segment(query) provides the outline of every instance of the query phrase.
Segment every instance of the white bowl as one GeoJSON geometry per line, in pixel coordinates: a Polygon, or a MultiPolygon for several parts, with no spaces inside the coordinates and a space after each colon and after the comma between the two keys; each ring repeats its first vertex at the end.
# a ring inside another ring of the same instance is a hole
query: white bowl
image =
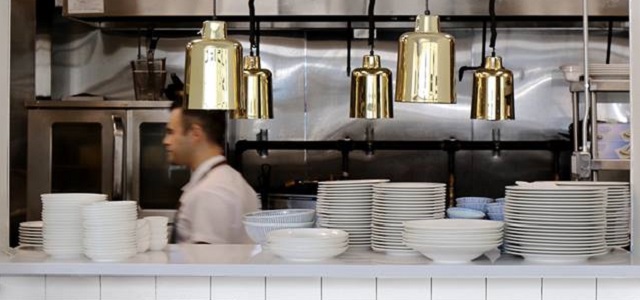
{"type": "Polygon", "coordinates": [[[467,263],[480,256],[486,252],[499,246],[498,244],[483,246],[431,246],[426,246],[411,244],[407,244],[407,246],[421,253],[432,260],[437,263],[450,263],[454,264],[467,263]]]}
{"type": "Polygon", "coordinates": [[[501,230],[505,223],[498,221],[463,219],[439,219],[437,220],[424,220],[408,221],[404,222],[405,228],[421,230],[447,230],[465,232],[469,232],[487,230],[501,230]]]}
{"type": "Polygon", "coordinates": [[[303,251],[308,250],[317,250],[315,251],[329,250],[337,248],[342,248],[348,246],[348,242],[346,240],[345,242],[326,244],[320,244],[298,243],[285,243],[271,242],[267,243],[268,248],[269,247],[284,248],[292,250],[299,250],[303,251]]]}
{"type": "Polygon", "coordinates": [[[299,261],[315,261],[322,260],[334,257],[339,255],[345,252],[349,247],[335,248],[331,250],[313,251],[290,250],[286,248],[270,247],[269,250],[275,254],[283,258],[288,260],[299,261]]]}
{"type": "Polygon", "coordinates": [[[276,230],[282,229],[297,228],[310,228],[314,226],[314,222],[297,223],[259,223],[255,223],[243,221],[247,233],[250,238],[255,242],[261,244],[266,243],[269,232],[276,230]]]}
{"type": "Polygon", "coordinates": [[[269,239],[287,239],[306,240],[310,241],[321,240],[343,240],[347,239],[349,235],[347,231],[334,229],[314,228],[301,228],[297,229],[285,229],[281,230],[273,231],[269,233],[269,239]]]}
{"type": "Polygon", "coordinates": [[[315,214],[315,209],[281,209],[279,210],[271,210],[259,211],[248,213],[244,215],[244,220],[249,222],[262,223],[304,223],[313,221],[315,214]]]}

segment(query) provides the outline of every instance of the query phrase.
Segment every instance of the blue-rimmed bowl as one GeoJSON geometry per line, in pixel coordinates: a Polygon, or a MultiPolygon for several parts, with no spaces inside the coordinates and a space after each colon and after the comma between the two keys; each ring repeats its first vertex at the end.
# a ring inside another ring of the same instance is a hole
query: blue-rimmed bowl
{"type": "Polygon", "coordinates": [[[504,221],[504,214],[502,213],[488,213],[489,219],[491,220],[500,221],[504,221]]]}
{"type": "Polygon", "coordinates": [[[482,219],[485,217],[485,213],[481,211],[472,209],[457,207],[454,207],[447,209],[447,216],[451,219],[482,219]]]}
{"type": "Polygon", "coordinates": [[[486,204],[486,212],[489,213],[494,213],[494,214],[498,213],[502,214],[504,210],[504,203],[490,203],[486,204]]]}

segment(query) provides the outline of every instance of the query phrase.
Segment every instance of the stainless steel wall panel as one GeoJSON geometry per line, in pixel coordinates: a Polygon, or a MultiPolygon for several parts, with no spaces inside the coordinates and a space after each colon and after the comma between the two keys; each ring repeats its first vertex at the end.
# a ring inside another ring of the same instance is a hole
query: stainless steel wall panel
{"type": "MultiPolygon", "coordinates": [[[[113,16],[210,16],[213,12],[213,2],[208,0],[173,1],[169,0],[106,0],[104,4],[104,13],[92,15],[113,16]]],[[[366,15],[367,0],[265,0],[256,2],[257,14],[276,16],[337,16],[366,15]]],[[[576,0],[539,0],[535,1],[517,0],[502,0],[496,2],[496,10],[498,15],[525,16],[580,16],[582,11],[582,1],[576,0]]],[[[451,0],[447,1],[431,1],[431,10],[434,14],[457,16],[469,16],[486,15],[488,10],[488,1],[466,0],[451,0]]],[[[424,0],[380,0],[376,7],[376,13],[380,15],[399,16],[415,15],[424,11],[424,0]]],[[[629,5],[628,0],[590,0],[590,14],[604,16],[628,16],[629,5]]],[[[217,0],[218,16],[248,16],[247,4],[242,1],[224,0],[217,0]]],[[[69,2],[78,0],[65,0],[65,11],[69,6],[69,2]]],[[[78,16],[87,15],[72,12],[68,15],[78,16]]]]}

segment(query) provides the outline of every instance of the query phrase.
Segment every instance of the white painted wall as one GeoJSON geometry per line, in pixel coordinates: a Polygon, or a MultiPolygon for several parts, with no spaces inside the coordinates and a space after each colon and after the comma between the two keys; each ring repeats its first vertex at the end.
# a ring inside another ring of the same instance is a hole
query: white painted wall
{"type": "Polygon", "coordinates": [[[640,257],[640,161],[640,147],[638,147],[638,141],[640,141],[640,104],[637,102],[640,101],[640,89],[637,85],[640,81],[640,0],[630,0],[629,6],[630,8],[630,43],[631,93],[630,97],[631,107],[632,139],[636,146],[632,146],[631,165],[632,214],[632,252],[635,257],[640,257]]]}
{"type": "Polygon", "coordinates": [[[10,139],[9,136],[10,114],[10,95],[9,91],[10,75],[10,15],[11,0],[0,0],[0,120],[4,120],[0,126],[0,251],[9,248],[9,171],[10,167],[9,160],[10,139]]]}

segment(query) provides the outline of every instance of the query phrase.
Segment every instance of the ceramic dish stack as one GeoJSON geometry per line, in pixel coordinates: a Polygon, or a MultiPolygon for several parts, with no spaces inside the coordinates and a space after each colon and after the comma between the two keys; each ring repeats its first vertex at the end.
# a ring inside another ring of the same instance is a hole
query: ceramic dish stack
{"type": "Polygon", "coordinates": [[[382,183],[374,186],[374,195],[372,215],[372,247],[374,251],[384,252],[388,254],[418,254],[404,244],[402,236],[405,221],[440,219],[444,218],[445,202],[445,184],[437,183],[403,183],[382,183]]]}
{"type": "Polygon", "coordinates": [[[466,263],[480,256],[484,253],[496,248],[502,244],[504,223],[498,221],[480,220],[458,219],[445,219],[441,220],[427,220],[411,221],[405,222],[403,240],[407,246],[421,253],[435,262],[440,263],[466,263]]]}
{"type": "Polygon", "coordinates": [[[103,262],[123,260],[135,255],[137,252],[137,240],[136,236],[137,226],[137,203],[134,201],[111,201],[105,202],[97,203],[84,207],[82,213],[83,220],[84,244],[84,254],[93,260],[103,262]]]}
{"type": "Polygon", "coordinates": [[[273,231],[268,234],[268,242],[266,246],[267,249],[277,255],[288,260],[299,261],[316,261],[331,258],[339,255],[345,252],[349,246],[349,235],[346,231],[340,230],[313,228],[307,228],[305,229],[284,229],[273,231]]]}
{"type": "Polygon", "coordinates": [[[83,229],[82,208],[87,205],[97,202],[105,202],[107,196],[102,194],[44,194],[40,196],[42,201],[43,239],[43,248],[46,253],[52,256],[62,258],[80,256],[83,252],[83,229]]]}
{"type": "Polygon", "coordinates": [[[349,246],[359,248],[371,248],[371,229],[373,194],[373,186],[379,183],[388,182],[388,180],[380,179],[367,180],[324,181],[319,183],[316,208],[317,216],[317,226],[323,228],[336,229],[340,229],[349,233],[349,246]]]}
{"type": "Polygon", "coordinates": [[[607,188],[606,221],[607,222],[605,239],[608,247],[612,248],[617,247],[624,247],[629,246],[630,242],[630,187],[628,182],[581,182],[568,181],[564,182],[555,182],[559,186],[571,186],[582,187],[586,186],[607,188]]]}
{"type": "Polygon", "coordinates": [[[42,221],[32,221],[28,222],[24,222],[20,223],[19,228],[19,246],[28,246],[41,247],[43,244],[43,235],[42,231],[43,223],[42,221]]]}
{"type": "Polygon", "coordinates": [[[506,187],[506,201],[504,209],[504,214],[506,226],[505,233],[505,252],[512,254],[519,255],[530,261],[539,262],[558,262],[567,263],[584,262],[590,257],[607,253],[607,248],[605,239],[606,219],[605,209],[606,205],[606,189],[590,187],[560,187],[548,185],[526,185],[506,187]]]}

